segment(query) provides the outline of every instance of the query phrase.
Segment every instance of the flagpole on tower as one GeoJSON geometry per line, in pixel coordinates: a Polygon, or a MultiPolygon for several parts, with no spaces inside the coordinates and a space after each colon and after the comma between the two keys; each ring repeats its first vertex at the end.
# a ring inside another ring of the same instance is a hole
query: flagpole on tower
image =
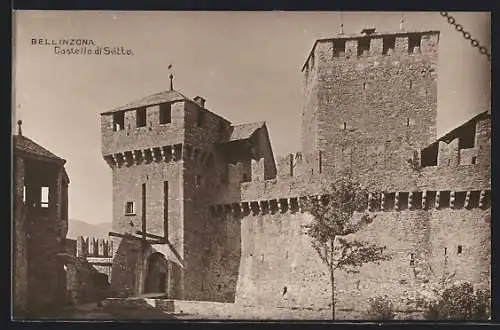
{"type": "Polygon", "coordinates": [[[344,34],[343,25],[343,13],[341,10],[340,15],[340,21],[339,34],[342,35],[344,34]]]}
{"type": "Polygon", "coordinates": [[[173,72],[173,68],[172,64],[169,64],[168,67],[168,69],[170,73],[169,77],[170,81],[170,90],[173,90],[173,79],[174,77],[173,72]]]}
{"type": "Polygon", "coordinates": [[[400,23],[400,30],[401,32],[405,31],[404,20],[404,12],[401,12],[400,23]]]}

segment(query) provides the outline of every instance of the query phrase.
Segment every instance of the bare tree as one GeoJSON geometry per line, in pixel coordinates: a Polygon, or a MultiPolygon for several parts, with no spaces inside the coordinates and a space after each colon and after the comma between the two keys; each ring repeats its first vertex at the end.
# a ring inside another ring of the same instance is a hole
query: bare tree
{"type": "Polygon", "coordinates": [[[328,268],[330,274],[331,292],[332,319],[335,319],[335,272],[339,270],[353,273],[357,273],[362,265],[369,262],[377,262],[390,259],[384,252],[385,247],[358,240],[347,236],[357,232],[374,220],[374,215],[370,215],[366,211],[368,203],[368,193],[348,177],[334,182],[328,191],[328,197],[321,200],[309,198],[304,207],[306,212],[312,215],[312,222],[305,225],[307,233],[312,239],[312,245],[319,255],[322,261],[328,268]]]}

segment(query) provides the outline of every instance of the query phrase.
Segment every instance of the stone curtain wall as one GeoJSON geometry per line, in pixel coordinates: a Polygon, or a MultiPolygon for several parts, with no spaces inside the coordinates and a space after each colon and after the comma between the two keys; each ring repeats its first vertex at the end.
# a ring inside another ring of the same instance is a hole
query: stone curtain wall
{"type": "MultiPolygon", "coordinates": [[[[370,226],[351,236],[387,247],[387,252],[393,258],[378,265],[368,264],[362,267],[359,274],[336,273],[336,308],[350,316],[367,310],[369,297],[386,294],[395,298],[397,310],[411,310],[412,306],[406,306],[403,298],[440,279],[445,270],[451,273],[456,272],[456,279],[469,280],[484,287],[489,287],[489,270],[490,256],[489,243],[490,235],[489,210],[444,209],[427,211],[378,212],[375,220],[370,226]],[[458,255],[458,245],[462,245],[462,253],[458,255]],[[444,252],[445,246],[447,250],[446,264],[444,252]]],[[[236,295],[236,302],[241,304],[322,308],[328,307],[330,300],[330,287],[328,270],[312,247],[308,236],[304,234],[302,225],[309,221],[308,215],[298,212],[248,215],[241,219],[241,257],[236,295]]]]}

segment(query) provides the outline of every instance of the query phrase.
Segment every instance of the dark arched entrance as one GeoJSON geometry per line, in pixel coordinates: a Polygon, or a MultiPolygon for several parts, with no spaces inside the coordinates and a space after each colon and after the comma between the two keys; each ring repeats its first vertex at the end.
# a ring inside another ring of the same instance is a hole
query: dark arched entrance
{"type": "Polygon", "coordinates": [[[167,286],[168,270],[168,264],[163,254],[159,253],[154,253],[148,258],[146,275],[145,282],[145,288],[144,293],[167,293],[168,285],[167,286]]]}

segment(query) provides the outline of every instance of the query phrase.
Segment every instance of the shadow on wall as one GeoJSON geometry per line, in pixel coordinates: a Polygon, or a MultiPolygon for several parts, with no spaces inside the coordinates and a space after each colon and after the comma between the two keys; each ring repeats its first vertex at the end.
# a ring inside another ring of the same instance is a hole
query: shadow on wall
{"type": "Polygon", "coordinates": [[[202,264],[207,271],[204,283],[207,283],[207,294],[204,295],[206,299],[212,301],[234,303],[235,301],[241,255],[241,232],[240,215],[234,215],[230,212],[223,212],[211,215],[211,226],[207,228],[205,237],[208,241],[206,247],[207,251],[202,264]]]}
{"type": "Polygon", "coordinates": [[[118,247],[114,256],[112,265],[110,290],[113,297],[126,297],[135,295],[136,291],[136,270],[139,260],[140,262],[141,248],[141,242],[137,240],[123,239],[117,239],[119,243],[118,245],[115,241],[113,245],[118,247]]]}

